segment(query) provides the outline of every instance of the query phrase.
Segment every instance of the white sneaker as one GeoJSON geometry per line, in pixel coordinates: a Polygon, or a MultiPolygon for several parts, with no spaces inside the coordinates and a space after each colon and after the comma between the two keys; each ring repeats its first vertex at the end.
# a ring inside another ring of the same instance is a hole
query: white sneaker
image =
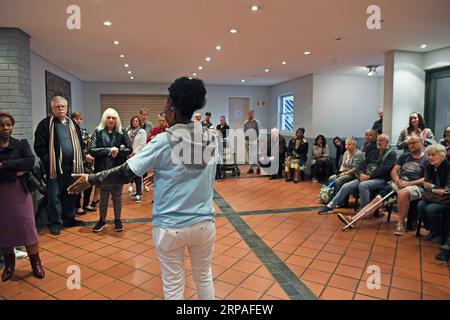
{"type": "Polygon", "coordinates": [[[132,196],[131,199],[138,203],[140,203],[142,198],[142,196],[140,195],[134,195],[136,196],[132,196]]]}
{"type": "Polygon", "coordinates": [[[134,189],[133,191],[133,188],[131,184],[128,188],[128,193],[133,193],[134,189]]]}
{"type": "Polygon", "coordinates": [[[149,186],[145,186],[145,188],[144,186],[145,192],[150,192],[150,187],[149,186]]]}
{"type": "Polygon", "coordinates": [[[17,259],[22,259],[28,257],[28,254],[25,252],[18,250],[14,248],[14,252],[17,259]]]}

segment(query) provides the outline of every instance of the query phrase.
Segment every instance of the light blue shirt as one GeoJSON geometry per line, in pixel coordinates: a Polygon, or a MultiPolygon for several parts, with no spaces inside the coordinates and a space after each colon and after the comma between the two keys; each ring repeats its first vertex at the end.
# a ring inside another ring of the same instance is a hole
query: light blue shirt
{"type": "Polygon", "coordinates": [[[169,142],[170,137],[169,133],[165,132],[158,135],[154,138],[136,155],[127,161],[128,166],[137,176],[141,176],[151,168],[154,172],[154,193],[153,216],[153,225],[157,227],[166,228],[182,228],[207,220],[215,220],[214,208],[212,204],[213,198],[213,186],[216,167],[215,163],[195,167],[178,164],[173,163],[171,157],[172,147],[169,142]]]}

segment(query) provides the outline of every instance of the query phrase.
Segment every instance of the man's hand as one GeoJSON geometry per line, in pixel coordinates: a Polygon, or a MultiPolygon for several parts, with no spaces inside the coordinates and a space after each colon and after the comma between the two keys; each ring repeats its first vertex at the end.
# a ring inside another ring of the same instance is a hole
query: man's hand
{"type": "Polygon", "coordinates": [[[112,158],[115,158],[117,155],[119,151],[120,150],[116,147],[112,147],[109,154],[112,158]]]}
{"type": "Polygon", "coordinates": [[[370,179],[370,176],[367,175],[363,173],[361,173],[360,176],[360,181],[366,181],[370,179]]]}
{"type": "Polygon", "coordinates": [[[20,177],[26,174],[28,172],[24,171],[20,171],[18,172],[17,173],[17,177],[20,177]]]}
{"type": "Polygon", "coordinates": [[[87,155],[86,156],[84,160],[84,162],[89,163],[93,163],[95,158],[93,157],[89,154],[87,155]]]}
{"type": "Polygon", "coordinates": [[[72,177],[77,178],[78,178],[73,184],[69,186],[67,190],[69,194],[76,194],[87,189],[91,186],[88,181],[88,174],[72,174],[72,177]]]}
{"type": "Polygon", "coordinates": [[[150,174],[146,177],[143,179],[143,185],[147,187],[147,186],[151,186],[153,183],[153,173],[150,174]]]}
{"type": "Polygon", "coordinates": [[[400,181],[396,184],[401,188],[404,188],[410,185],[411,184],[407,181],[399,180],[400,181]]]}
{"type": "Polygon", "coordinates": [[[449,194],[447,190],[445,189],[434,189],[432,192],[437,195],[440,196],[444,196],[449,194]]]}

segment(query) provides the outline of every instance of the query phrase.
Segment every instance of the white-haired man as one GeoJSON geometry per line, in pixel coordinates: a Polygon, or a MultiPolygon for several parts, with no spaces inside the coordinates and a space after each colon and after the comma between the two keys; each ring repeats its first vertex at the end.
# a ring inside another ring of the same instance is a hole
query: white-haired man
{"type": "Polygon", "coordinates": [[[46,168],[48,180],[47,184],[48,204],[48,227],[51,235],[60,235],[60,227],[59,216],[63,221],[63,226],[67,227],[84,226],[84,222],[75,219],[76,195],[68,194],[67,189],[75,180],[71,175],[73,173],[83,173],[83,164],[84,156],[83,151],[85,148],[80,129],[77,123],[73,122],[67,115],[68,109],[68,104],[66,99],[60,96],[56,96],[51,101],[52,115],[42,120],[39,124],[35,132],[34,150],[46,168]]]}

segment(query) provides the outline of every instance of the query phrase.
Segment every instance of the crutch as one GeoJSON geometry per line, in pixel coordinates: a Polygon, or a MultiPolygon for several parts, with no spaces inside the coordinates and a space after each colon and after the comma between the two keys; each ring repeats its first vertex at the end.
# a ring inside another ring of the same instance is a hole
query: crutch
{"type": "Polygon", "coordinates": [[[376,207],[381,203],[397,192],[398,188],[394,183],[391,183],[391,186],[393,190],[390,192],[385,196],[366,210],[367,211],[362,211],[357,214],[352,220],[352,221],[342,228],[342,230],[345,230],[351,226],[357,221],[361,218],[368,212],[369,212],[376,207]]]}

